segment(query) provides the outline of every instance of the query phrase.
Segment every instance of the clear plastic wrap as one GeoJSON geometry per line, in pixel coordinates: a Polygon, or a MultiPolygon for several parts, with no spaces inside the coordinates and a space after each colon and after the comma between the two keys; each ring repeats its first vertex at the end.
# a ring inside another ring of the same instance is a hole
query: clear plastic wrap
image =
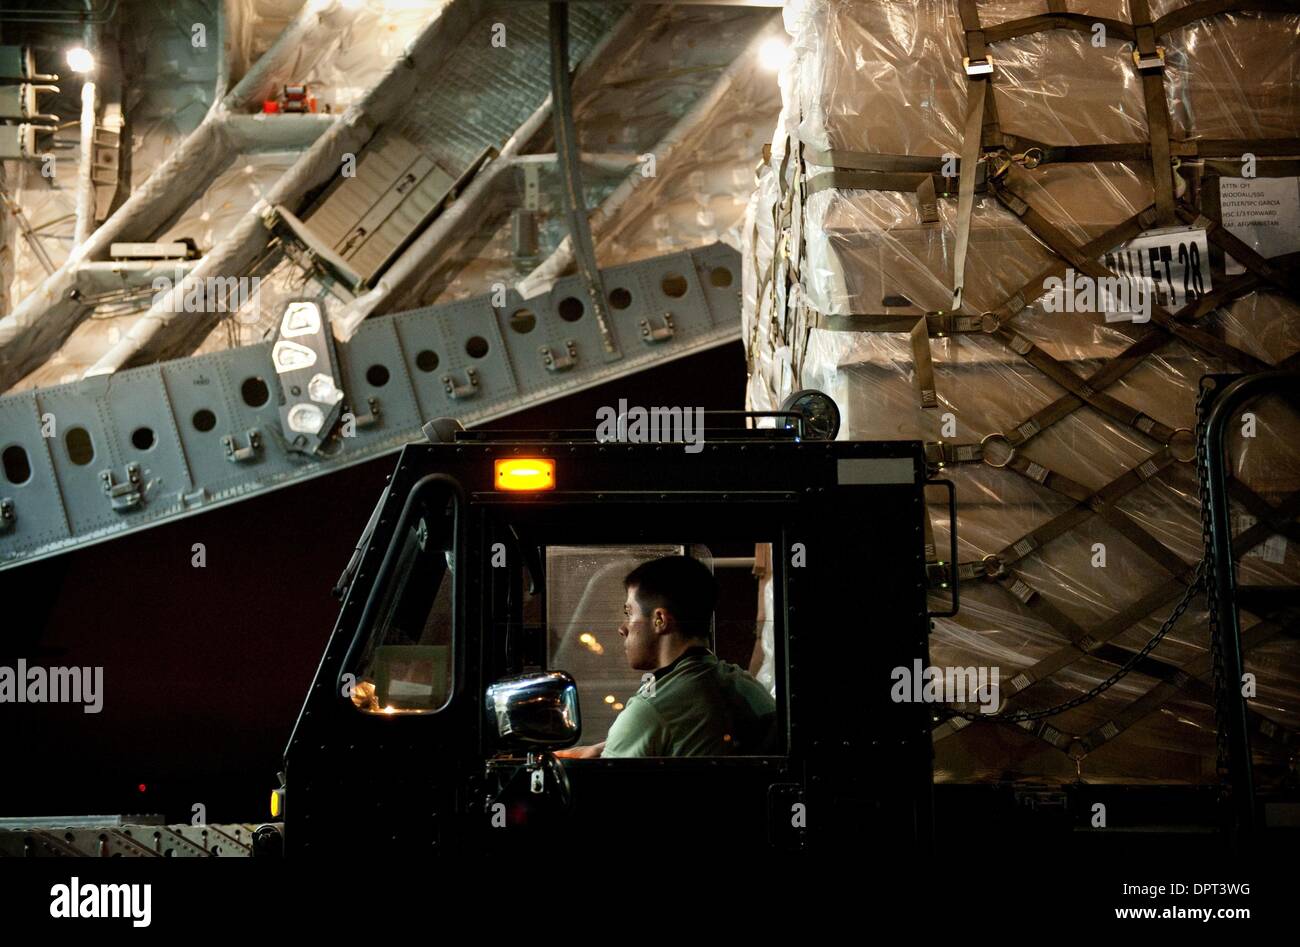
{"type": "MultiPolygon", "coordinates": [[[[783,115],[744,226],[744,330],[750,353],[749,405],[767,410],[796,388],[817,387],[834,396],[843,414],[842,438],[973,442],[1011,430],[1068,392],[995,337],[976,333],[930,339],[938,407],[921,409],[914,385],[914,357],[906,334],[807,329],[807,313],[916,315],[951,308],[958,201],[940,197],[938,223],[921,223],[916,195],[903,191],[826,188],[798,200],[796,162],[780,160],[789,149],[937,157],[961,153],[967,98],[964,34],[956,0],[794,0],[784,10],[794,56],[782,76],[783,115]],[[781,249],[787,246],[798,267],[782,272],[781,249]]],[[[1034,685],[1017,707],[1044,707],[1077,696],[1108,678],[1116,666],[1074,648],[1070,638],[1101,628],[1110,643],[1134,652],[1147,643],[1178,598],[1171,564],[1194,565],[1202,551],[1195,464],[1174,462],[1115,500],[1115,508],[1152,539],[1139,545],[1102,515],[1081,515],[1068,530],[1014,559],[1009,568],[1036,593],[1026,605],[992,580],[965,582],[959,616],[936,621],[930,647],[934,665],[998,665],[1004,682],[1057,652],[1072,652],[1062,668],[1034,685]],[[1106,624],[1145,596],[1169,593],[1138,623],[1106,624]]],[[[1173,31],[1158,40],[1166,48],[1165,88],[1173,139],[1282,138],[1300,134],[1300,15],[1222,14],[1173,31]]],[[[1147,142],[1143,86],[1122,36],[1094,45],[1095,33],[1055,30],[992,43],[993,91],[1001,132],[1055,145],[1147,142]]],[[[1192,683],[1091,750],[1078,764],[1057,746],[1016,727],[983,725],[936,733],[936,773],[940,780],[1070,778],[1199,782],[1214,780],[1214,715],[1192,683]]],[[[1071,240],[1082,245],[1153,203],[1151,166],[1145,160],[1011,167],[1010,187],[1071,240]]],[[[1076,500],[1014,471],[977,463],[949,466],[959,497],[959,561],[977,561],[1007,549],[1034,530],[1078,509],[1076,500]]],[[[1016,454],[1093,492],[1141,465],[1162,443],[1086,405],[1029,438],[1016,454]]],[[[977,194],[971,219],[962,312],[973,316],[997,307],[1059,259],[991,194],[977,194]]],[[[1194,427],[1197,383],[1202,374],[1240,369],[1183,341],[1167,340],[1104,391],[1171,429],[1194,427]]],[[[1010,327],[1084,379],[1156,327],[1105,322],[1100,315],[1049,313],[1031,290],[1010,327]]],[[[1278,293],[1261,289],[1220,305],[1205,330],[1263,362],[1274,364],[1300,350],[1300,306],[1278,293]]],[[[1238,478],[1272,503],[1295,489],[1297,415],[1278,405],[1260,408],[1258,436],[1231,445],[1238,478]]],[[[1273,636],[1254,649],[1248,627],[1246,667],[1259,678],[1253,710],[1287,727],[1300,723],[1300,676],[1295,639],[1273,636]]],[[[1115,720],[1162,681],[1134,671],[1094,699],[1049,720],[1062,733],[1083,736],[1115,720]]],[[[1203,600],[1197,599],[1154,656],[1204,679],[1209,643],[1203,600]]],[[[1241,558],[1241,582],[1293,584],[1300,575],[1300,554],[1276,535],[1241,558]]],[[[978,3],[983,26],[1047,13],[1044,0],[978,3]]],[[[1069,1],[1068,10],[1129,22],[1128,3],[1069,1]]],[[[1284,766],[1287,751],[1262,739],[1254,745],[1257,760],[1284,766]]],[[[1151,4],[1154,18],[1185,5],[1176,1],[1151,4]]],[[[946,516],[936,508],[931,515],[943,545],[946,516]]],[[[808,159],[803,180],[831,169],[808,159]]]]}

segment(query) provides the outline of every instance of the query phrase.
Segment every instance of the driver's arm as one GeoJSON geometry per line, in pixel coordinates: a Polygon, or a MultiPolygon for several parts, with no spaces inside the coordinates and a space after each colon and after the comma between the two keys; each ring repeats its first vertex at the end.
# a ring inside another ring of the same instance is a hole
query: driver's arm
{"type": "Polygon", "coordinates": [[[600,757],[606,745],[606,741],[601,741],[600,743],[588,746],[576,746],[571,748],[553,751],[556,757],[578,759],[588,759],[600,757]]]}
{"type": "Polygon", "coordinates": [[[659,713],[647,698],[639,694],[633,696],[611,726],[601,756],[605,758],[650,757],[667,755],[668,735],[667,730],[659,713]]]}

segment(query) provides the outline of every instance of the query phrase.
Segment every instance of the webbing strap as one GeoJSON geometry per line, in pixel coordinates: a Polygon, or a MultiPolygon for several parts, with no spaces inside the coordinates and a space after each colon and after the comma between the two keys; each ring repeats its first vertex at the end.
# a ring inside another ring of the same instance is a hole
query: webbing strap
{"type": "MultiPolygon", "coordinates": [[[[1271,178],[1300,176],[1300,160],[1268,160],[1257,165],[1253,176],[1257,178],[1271,178]]],[[[1225,159],[1205,159],[1204,169],[1207,176],[1224,177],[1242,177],[1243,164],[1238,157],[1225,159]]],[[[1248,144],[1241,147],[1242,153],[1251,151],[1248,144]]],[[[1300,154],[1300,142],[1297,142],[1294,151],[1300,154]]]]}
{"type": "Polygon", "coordinates": [[[1185,204],[1180,204],[1177,210],[1178,219],[1189,224],[1207,229],[1207,239],[1231,255],[1247,269],[1286,292],[1300,299],[1300,280],[1294,264],[1280,265],[1262,257],[1246,244],[1224,227],[1185,204]]]}
{"type": "Polygon", "coordinates": [[[919,318],[909,332],[913,361],[914,381],[921,408],[933,408],[938,406],[926,318],[919,318]]]}
{"type": "Polygon", "coordinates": [[[1147,0],[1130,0],[1130,9],[1135,32],[1135,46],[1134,59],[1142,81],[1151,149],[1151,159],[1158,225],[1163,227],[1175,224],[1173,172],[1171,163],[1169,121],[1164,88],[1164,50],[1156,46],[1147,0]]]}
{"type": "MultiPolygon", "coordinates": [[[[985,147],[1019,153],[1030,160],[1025,165],[1030,168],[1043,164],[1142,161],[1151,161],[1151,144],[1147,141],[1069,145],[1055,145],[1014,133],[998,133],[991,138],[985,134],[985,147]]],[[[1215,139],[1169,140],[1170,156],[1195,160],[1219,159],[1212,166],[1224,174],[1233,173],[1241,167],[1241,156],[1249,152],[1259,158],[1292,156],[1300,152],[1300,138],[1245,138],[1241,139],[1215,139]]],[[[808,149],[807,163],[839,170],[855,170],[888,173],[940,173],[946,163],[942,157],[896,155],[837,149],[822,151],[808,149]]],[[[1295,161],[1260,166],[1256,176],[1295,176],[1295,161]]],[[[990,95],[985,102],[986,117],[992,109],[994,99],[990,95]]],[[[983,167],[981,163],[977,176],[977,185],[983,185],[983,167]]],[[[941,193],[951,192],[947,185],[940,188],[941,193]]]]}
{"type": "Polygon", "coordinates": [[[1122,424],[1135,427],[1141,418],[1149,422],[1149,434],[1159,440],[1166,440],[1172,433],[1172,429],[1153,421],[1135,409],[1096,389],[1066,366],[1028,339],[1003,325],[993,334],[1028,361],[1041,372],[1079,399],[1122,424]]]}
{"type": "Polygon", "coordinates": [[[1274,532],[1292,541],[1300,542],[1300,525],[1292,521],[1280,521],[1277,517],[1277,512],[1268,502],[1245,486],[1239,480],[1233,479],[1229,484],[1228,493],[1231,498],[1245,508],[1247,512],[1257,520],[1268,524],[1274,532]]]}
{"type": "Polygon", "coordinates": [[[1012,565],[1035,550],[1072,529],[1095,514],[1094,504],[1112,504],[1124,495],[1146,482],[1150,478],[1139,471],[1155,462],[1161,470],[1168,462],[1160,464],[1161,452],[1156,452],[1136,468],[1127,471],[1075,506],[1027,533],[995,554],[996,560],[1006,566],[1012,565]]]}
{"type": "Polygon", "coordinates": [[[951,308],[958,311],[961,307],[964,284],[964,271],[969,243],[969,233],[974,204],[976,169],[980,157],[982,140],[984,105],[989,83],[988,78],[975,78],[968,83],[968,106],[959,169],[959,191],[954,258],[953,294],[951,308]]]}
{"type": "MultiPolygon", "coordinates": [[[[1077,271],[1093,278],[1120,279],[1117,275],[1088,255],[1058,228],[1016,195],[994,180],[989,187],[1003,203],[1025,223],[1027,227],[1051,249],[1072,264],[1077,271]]],[[[1209,333],[1178,322],[1164,307],[1151,303],[1151,320],[1175,336],[1204,351],[1222,358],[1250,372],[1264,371],[1270,367],[1254,357],[1234,347],[1209,333]]]]}
{"type": "MultiPolygon", "coordinates": [[[[809,195],[831,188],[895,191],[918,191],[928,185],[932,196],[956,196],[956,179],[935,171],[877,171],[838,167],[831,170],[817,173],[808,178],[807,191],[809,195]]],[[[978,167],[976,177],[976,191],[980,192],[986,189],[985,165],[981,163],[978,167]]]]}
{"type": "Polygon", "coordinates": [[[1159,18],[1154,25],[1155,32],[1162,36],[1197,20],[1229,12],[1269,12],[1300,13],[1300,8],[1294,0],[1197,0],[1159,18]]]}
{"type": "Polygon", "coordinates": [[[1187,566],[1178,556],[1144,530],[1129,516],[1111,506],[1105,506],[1097,511],[1101,518],[1147,555],[1156,561],[1172,575],[1176,577],[1185,571],[1187,566]]]}
{"type": "MultiPolygon", "coordinates": [[[[1072,145],[1054,145],[1013,133],[1003,133],[991,143],[995,147],[999,146],[1024,161],[1024,166],[1031,169],[1043,164],[1142,161],[1152,161],[1151,143],[1147,142],[1099,143],[1072,145]]],[[[1300,153],[1300,139],[1250,139],[1216,140],[1169,140],[1170,155],[1191,160],[1202,159],[1226,159],[1221,166],[1227,169],[1233,166],[1240,168],[1241,155],[1249,153],[1259,157],[1282,156],[1300,153]]],[[[1293,163],[1283,163],[1281,169],[1273,171],[1260,170],[1259,176],[1290,176],[1298,173],[1290,169],[1293,163]]]]}
{"type": "MultiPolygon", "coordinates": [[[[912,332],[919,316],[912,314],[826,314],[808,306],[810,327],[831,331],[846,332],[912,332]]],[[[973,315],[963,315],[947,312],[927,312],[923,316],[929,336],[938,337],[956,334],[984,333],[993,324],[983,316],[973,315]]]]}
{"type": "MultiPolygon", "coordinates": [[[[1091,752],[1104,743],[1114,739],[1126,729],[1156,710],[1180,691],[1206,705],[1213,706],[1214,694],[1212,687],[1200,679],[1211,672],[1211,658],[1208,652],[1191,660],[1181,667],[1149,657],[1135,665],[1138,672],[1161,679],[1164,683],[1141,697],[1112,720],[1096,727],[1080,740],[1086,751],[1091,752]]],[[[1295,633],[1295,624],[1285,627],[1272,619],[1265,619],[1242,632],[1242,653],[1255,649],[1288,632],[1295,633]]],[[[1295,732],[1274,724],[1266,717],[1251,711],[1252,733],[1267,737],[1271,742],[1286,745],[1294,741],[1295,732]]],[[[1116,666],[1122,666],[1133,658],[1133,652],[1115,645],[1105,645],[1095,651],[1093,656],[1116,666]]]]}
{"type": "MultiPolygon", "coordinates": [[[[1259,157],[1292,155],[1300,153],[1300,138],[1271,138],[1269,139],[1210,139],[1176,143],[1179,148],[1192,148],[1190,152],[1194,157],[1207,158],[1215,157],[1234,158],[1239,162],[1243,154],[1249,152],[1259,157]]],[[[1300,14],[1300,4],[1296,11],[1300,14]]]]}
{"type": "MultiPolygon", "coordinates": [[[[1183,580],[1169,579],[1080,639],[1071,634],[1070,624],[1065,624],[1066,634],[1071,636],[1071,643],[1057,650],[1027,669],[1021,670],[1002,687],[1002,696],[1006,697],[1005,710],[1010,708],[1011,698],[1077,661],[1086,654],[1116,663],[1105,643],[1147,618],[1159,607],[1166,605],[1185,592],[1192,575],[1186,575],[1183,580]]],[[[1268,524],[1260,522],[1247,529],[1231,542],[1238,556],[1267,538],[1270,530],[1268,524]]],[[[1294,493],[1275,509],[1275,513],[1289,519],[1300,513],[1300,493],[1294,493]]],[[[1027,721],[1018,725],[1058,748],[1071,741],[1061,739],[1060,731],[1040,732],[1027,721]]],[[[1187,669],[1170,674],[1170,681],[1180,687],[1196,688],[1194,661],[1187,669]]],[[[1037,596],[1022,580],[1023,589],[1003,586],[1028,605],[1037,596]]],[[[955,720],[933,729],[937,741],[962,729],[955,720]]],[[[1273,636],[1265,632],[1255,644],[1259,644],[1273,636]]],[[[1150,670],[1165,666],[1163,662],[1156,662],[1150,670]]],[[[1281,740],[1286,741],[1289,735],[1283,734],[1281,740]]],[[[1124,660],[1132,655],[1126,652],[1124,660]]],[[[1113,739],[1114,733],[1104,739],[1113,739]]]]}
{"type": "MultiPolygon", "coordinates": [[[[1008,321],[1018,315],[1032,301],[1043,295],[1045,281],[1052,276],[1064,277],[1065,267],[1058,261],[1043,270],[1024,284],[1003,303],[990,311],[999,323],[1008,321]]],[[[1153,210],[1149,208],[1138,213],[1083,246],[1082,252],[1092,257],[1096,257],[1131,238],[1146,229],[1154,218],[1153,210]]]]}
{"type": "MultiPolygon", "coordinates": [[[[1085,753],[1090,753],[1160,707],[1180,691],[1204,704],[1213,705],[1213,689],[1202,678],[1210,672],[1210,657],[1208,653],[1188,662],[1183,667],[1148,657],[1135,666],[1140,672],[1161,680],[1162,684],[1130,705],[1112,720],[1095,727],[1087,735],[1077,738],[1085,753]]],[[[1300,744],[1300,734],[1254,711],[1249,711],[1251,733],[1279,746],[1289,748],[1300,744]]],[[[1285,634],[1296,635],[1296,624],[1292,620],[1285,626],[1270,617],[1244,631],[1242,635],[1242,651],[1253,650],[1285,634]]],[[[1128,662],[1135,652],[1105,643],[1089,650],[1089,655],[1118,667],[1128,662]]],[[[1054,728],[1032,725],[1027,721],[1018,725],[1056,748],[1066,746],[1075,741],[1054,728]]],[[[933,739],[937,742],[963,729],[969,723],[964,718],[954,717],[932,728],[933,739]]],[[[1036,681],[1022,670],[1000,688],[1004,696],[1018,694],[1036,681]]]]}
{"type": "Polygon", "coordinates": [[[849,189],[914,192],[917,199],[918,217],[922,223],[933,223],[939,220],[935,179],[947,181],[940,176],[923,173],[897,173],[848,170],[834,170],[814,175],[808,180],[806,194],[810,196],[826,189],[849,189]]]}
{"type": "Polygon", "coordinates": [[[995,554],[995,558],[1006,566],[1012,565],[1030,554],[1035,550],[1067,532],[1093,516],[1093,511],[1084,504],[1080,504],[1061,514],[1039,527],[1031,531],[995,554]]]}
{"type": "MultiPolygon", "coordinates": [[[[1035,33],[1058,29],[1090,33],[1095,24],[1103,24],[1108,36],[1117,36],[1129,41],[1135,40],[1136,12],[1133,23],[1087,14],[1070,12],[1053,6],[1054,0],[1048,0],[1049,12],[1007,21],[982,28],[983,41],[990,44],[1035,33]]],[[[1161,17],[1151,24],[1155,36],[1164,36],[1197,20],[1232,12],[1268,12],[1291,13],[1299,12],[1295,0],[1196,0],[1161,17]]]]}
{"type": "Polygon", "coordinates": [[[982,28],[987,42],[992,43],[1040,32],[1056,29],[1072,30],[1079,32],[1090,33],[1094,24],[1100,23],[1105,27],[1108,36],[1114,35],[1129,40],[1133,40],[1133,28],[1131,24],[1114,19],[1064,11],[1053,11],[1046,14],[1041,14],[1009,21],[982,28]]]}
{"type": "Polygon", "coordinates": [[[824,150],[805,148],[805,160],[809,164],[844,170],[853,170],[889,173],[939,173],[944,167],[944,158],[937,157],[881,154],[838,149],[824,150]]]}
{"type": "MultiPolygon", "coordinates": [[[[1095,646],[1117,637],[1147,618],[1155,611],[1185,593],[1190,576],[1165,581],[1139,599],[1093,628],[1088,634],[1095,646]]],[[[1021,670],[1018,675],[1023,675],[1030,681],[1022,690],[1076,662],[1081,656],[1077,648],[1071,645],[1061,648],[1043,658],[1028,669],[1021,670]]],[[[1256,523],[1233,539],[1233,549],[1238,556],[1267,538],[1272,529],[1264,523],[1256,523]]],[[[1293,495],[1278,508],[1282,515],[1294,516],[1300,510],[1300,493],[1293,495]]]]}
{"type": "Polygon", "coordinates": [[[1083,642],[1088,638],[1084,629],[1049,602],[1018,574],[1008,570],[1006,574],[996,579],[996,583],[1002,587],[1013,597],[1036,612],[1048,622],[1053,628],[1066,634],[1072,642],[1083,642]]]}
{"type": "Polygon", "coordinates": [[[959,0],[959,11],[965,35],[967,48],[968,92],[967,106],[959,168],[959,191],[954,256],[952,310],[961,310],[964,285],[964,272],[969,243],[969,234],[974,204],[976,170],[979,163],[985,136],[985,102],[990,96],[990,72],[971,73],[971,65],[982,61],[991,71],[991,66],[975,0],[959,0]]]}
{"type": "Polygon", "coordinates": [[[1046,467],[1030,460],[1022,455],[1018,454],[1005,464],[1007,469],[1014,470],[1021,475],[1079,503],[1086,501],[1092,492],[1088,487],[1046,467]]]}

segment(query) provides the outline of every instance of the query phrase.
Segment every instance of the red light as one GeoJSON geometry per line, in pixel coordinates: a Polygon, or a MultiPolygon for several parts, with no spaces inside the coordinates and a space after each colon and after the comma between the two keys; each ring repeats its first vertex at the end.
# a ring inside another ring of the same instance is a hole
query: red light
{"type": "Polygon", "coordinates": [[[140,793],[143,793],[147,791],[147,787],[145,783],[140,783],[137,788],[140,793]]]}

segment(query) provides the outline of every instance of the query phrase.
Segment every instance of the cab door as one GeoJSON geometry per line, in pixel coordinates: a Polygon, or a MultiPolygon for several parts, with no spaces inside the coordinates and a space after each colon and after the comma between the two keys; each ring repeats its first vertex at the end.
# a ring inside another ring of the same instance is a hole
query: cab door
{"type": "Polygon", "coordinates": [[[476,658],[477,632],[465,618],[479,593],[470,544],[472,510],[458,481],[446,474],[417,475],[402,463],[385,502],[285,755],[285,854],[339,856],[346,847],[370,859],[386,855],[435,855],[468,847],[462,817],[468,786],[483,764],[478,749],[481,720],[481,665],[476,658]]]}

